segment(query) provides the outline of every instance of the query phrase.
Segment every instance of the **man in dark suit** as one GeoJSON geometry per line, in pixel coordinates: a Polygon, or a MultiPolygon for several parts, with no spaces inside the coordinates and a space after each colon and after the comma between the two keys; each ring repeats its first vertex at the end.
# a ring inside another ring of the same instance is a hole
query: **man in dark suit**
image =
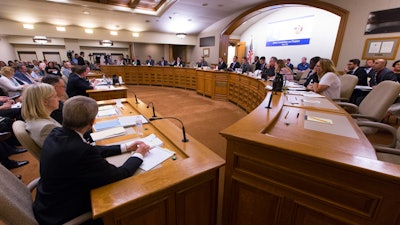
{"type": "Polygon", "coordinates": [[[223,57],[219,57],[218,61],[219,60],[217,69],[220,70],[225,70],[227,69],[227,65],[224,61],[223,57]]]}
{"type": "Polygon", "coordinates": [[[35,83],[35,82],[32,77],[32,80],[29,74],[27,74],[27,69],[25,65],[19,64],[18,64],[16,68],[17,71],[16,72],[14,75],[14,77],[19,83],[26,84],[31,84],[35,83]]]}
{"type": "Polygon", "coordinates": [[[275,58],[274,56],[270,58],[269,64],[266,65],[262,71],[262,78],[264,79],[268,79],[268,77],[275,76],[275,67],[278,60],[276,56],[275,58]]]}
{"type": "Polygon", "coordinates": [[[135,66],[140,66],[141,65],[141,61],[139,60],[137,56],[134,56],[133,61],[132,59],[132,64],[135,66]]]}
{"type": "MultiPolygon", "coordinates": [[[[87,143],[83,138],[83,134],[91,129],[98,111],[98,107],[96,101],[90,98],[82,96],[77,96],[69,99],[65,102],[63,110],[63,127],[54,128],[45,141],[41,152],[40,167],[40,180],[37,187],[37,193],[33,206],[35,217],[41,225],[61,224],[84,213],[91,211],[90,198],[90,190],[128,177],[133,175],[143,161],[144,155],[149,151],[150,147],[144,143],[139,141],[133,143],[129,145],[95,146],[87,143]],[[136,151],[121,167],[116,167],[108,163],[103,157],[107,157],[120,154],[127,151],[129,152],[136,151]]],[[[101,224],[101,221],[93,221],[87,224],[101,224]]]]}
{"type": "Polygon", "coordinates": [[[161,57],[161,59],[157,64],[157,65],[162,66],[169,66],[168,60],[167,62],[164,57],[161,57]]]}
{"type": "Polygon", "coordinates": [[[397,78],[395,74],[390,69],[386,68],[387,62],[385,59],[376,59],[372,67],[372,69],[376,71],[376,72],[374,76],[373,75],[370,81],[370,86],[372,86],[372,87],[377,85],[381,82],[385,80],[388,80],[397,81],[397,78]]]}
{"type": "Polygon", "coordinates": [[[85,62],[83,56],[84,58],[84,52],[80,52],[80,55],[77,60],[78,60],[78,65],[85,65],[85,62]]]}
{"type": "Polygon", "coordinates": [[[230,65],[228,69],[228,70],[233,71],[235,71],[235,69],[240,68],[240,64],[241,63],[237,62],[238,57],[236,56],[234,56],[233,59],[233,61],[230,65]]]}
{"type": "Polygon", "coordinates": [[[358,78],[358,84],[356,85],[368,86],[367,75],[367,74],[363,67],[359,67],[360,63],[360,60],[358,59],[350,59],[347,65],[347,69],[345,69],[345,71],[347,74],[351,74],[357,76],[358,78]]]}
{"type": "Polygon", "coordinates": [[[94,85],[91,84],[89,80],[87,80],[86,75],[90,72],[90,68],[85,65],[83,66],[76,66],[72,74],[71,73],[68,79],[67,89],[67,93],[70,98],[71,97],[79,95],[88,96],[88,95],[85,90],[89,90],[94,89],[94,85]]]}
{"type": "Polygon", "coordinates": [[[150,55],[148,55],[147,58],[146,63],[145,61],[146,65],[151,66],[153,66],[155,62],[154,61],[150,55]]]}

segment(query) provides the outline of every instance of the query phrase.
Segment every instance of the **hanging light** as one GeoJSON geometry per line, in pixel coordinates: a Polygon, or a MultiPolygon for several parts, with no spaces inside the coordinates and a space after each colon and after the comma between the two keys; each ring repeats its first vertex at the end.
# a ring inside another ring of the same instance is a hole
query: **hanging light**
{"type": "Polygon", "coordinates": [[[181,39],[185,38],[187,34],[185,33],[177,33],[176,36],[181,39]]]}
{"type": "Polygon", "coordinates": [[[108,47],[113,46],[113,42],[110,40],[102,40],[101,42],[100,40],[100,45],[108,47]]]}
{"type": "Polygon", "coordinates": [[[39,44],[45,44],[49,42],[49,38],[48,40],[46,36],[34,36],[33,38],[33,42],[39,44]]]}

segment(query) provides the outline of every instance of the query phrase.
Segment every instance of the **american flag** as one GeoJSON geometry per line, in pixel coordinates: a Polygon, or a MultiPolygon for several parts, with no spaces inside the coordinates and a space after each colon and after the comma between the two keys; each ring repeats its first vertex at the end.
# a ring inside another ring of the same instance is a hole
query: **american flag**
{"type": "Polygon", "coordinates": [[[248,60],[248,61],[251,65],[253,57],[254,53],[253,44],[253,39],[251,39],[251,41],[247,56],[248,60]]]}

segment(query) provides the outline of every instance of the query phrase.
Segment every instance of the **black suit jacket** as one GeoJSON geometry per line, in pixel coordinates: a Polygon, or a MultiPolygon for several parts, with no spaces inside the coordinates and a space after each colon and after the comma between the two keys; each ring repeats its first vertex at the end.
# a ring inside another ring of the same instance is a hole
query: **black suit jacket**
{"type": "Polygon", "coordinates": [[[86,92],[86,90],[90,90],[94,88],[91,85],[90,87],[90,82],[86,79],[82,78],[78,75],[74,73],[72,75],[71,73],[68,79],[67,87],[66,91],[69,97],[71,97],[79,95],[88,96],[88,95],[86,92]]]}
{"type": "Polygon", "coordinates": [[[366,71],[362,67],[358,67],[352,74],[357,76],[359,80],[357,85],[359,85],[368,86],[367,75],[366,71]]]}
{"type": "Polygon", "coordinates": [[[380,71],[375,73],[375,75],[371,78],[370,85],[373,86],[374,86],[385,80],[388,80],[397,81],[397,78],[395,74],[390,69],[386,68],[384,68],[384,69],[380,71]]]}
{"type": "Polygon", "coordinates": [[[239,62],[232,62],[229,67],[229,71],[230,70],[234,71],[236,68],[240,68],[240,66],[241,66],[239,62]]]}
{"type": "Polygon", "coordinates": [[[78,59],[78,65],[85,65],[85,62],[82,56],[79,56],[78,59]]]}
{"type": "Polygon", "coordinates": [[[227,64],[224,62],[220,63],[218,65],[218,70],[226,70],[227,68],[227,64]]]}
{"type": "MultiPolygon", "coordinates": [[[[33,206],[35,216],[40,225],[61,224],[75,217],[91,210],[90,199],[90,190],[132,176],[143,161],[136,157],[130,157],[122,166],[118,168],[108,163],[103,157],[111,156],[120,154],[120,147],[116,145],[112,146],[93,146],[84,142],[76,131],[58,127],[51,132],[45,141],[41,151],[40,168],[40,180],[37,187],[36,197],[33,206]]],[[[131,190],[134,191],[134,186],[131,190]]]]}

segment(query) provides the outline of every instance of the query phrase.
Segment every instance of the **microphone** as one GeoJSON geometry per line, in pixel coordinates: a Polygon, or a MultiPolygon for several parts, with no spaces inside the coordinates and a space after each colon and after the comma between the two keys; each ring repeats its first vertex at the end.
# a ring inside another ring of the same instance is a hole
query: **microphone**
{"type": "Polygon", "coordinates": [[[153,102],[149,102],[147,106],[147,108],[149,108],[151,103],[152,106],[153,117],[152,115],[153,118],[157,117],[155,113],[155,110],[153,102]]]}
{"type": "Polygon", "coordinates": [[[137,104],[139,104],[137,97],[134,91],[132,91],[134,95],[136,103],[137,104]]]}
{"type": "Polygon", "coordinates": [[[186,138],[185,126],[184,128],[183,122],[179,119],[174,117],[155,117],[148,119],[151,121],[165,119],[174,119],[180,122],[180,123],[182,127],[183,137],[182,142],[186,142],[190,141],[186,138]]]}

